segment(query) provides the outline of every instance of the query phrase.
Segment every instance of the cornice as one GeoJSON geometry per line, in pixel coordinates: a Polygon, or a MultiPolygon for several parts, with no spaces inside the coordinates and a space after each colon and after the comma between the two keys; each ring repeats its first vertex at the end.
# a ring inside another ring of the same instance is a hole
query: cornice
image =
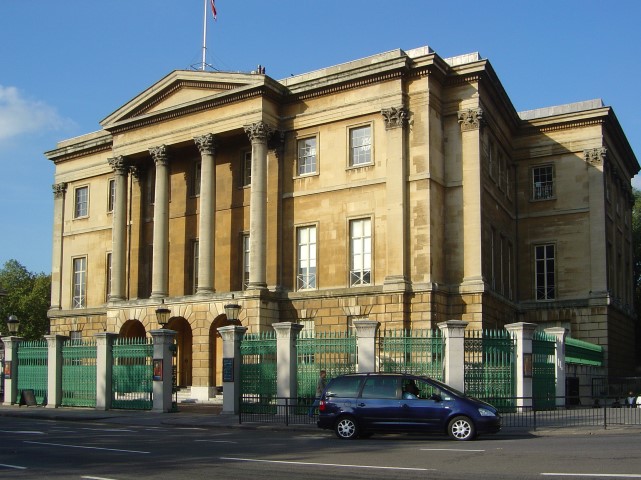
{"type": "Polygon", "coordinates": [[[111,151],[113,145],[111,136],[107,143],[98,144],[92,143],[92,145],[86,146],[81,144],[70,147],[65,147],[45,152],[45,156],[56,164],[64,161],[86,156],[107,151],[111,151]]]}

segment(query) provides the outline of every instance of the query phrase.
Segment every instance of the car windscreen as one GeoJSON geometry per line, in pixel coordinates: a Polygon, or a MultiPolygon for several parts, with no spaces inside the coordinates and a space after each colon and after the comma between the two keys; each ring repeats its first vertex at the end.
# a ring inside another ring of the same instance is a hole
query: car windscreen
{"type": "Polygon", "coordinates": [[[328,397],[357,397],[360,389],[360,385],[363,377],[357,376],[353,377],[339,377],[332,380],[327,387],[325,394],[328,397]]]}

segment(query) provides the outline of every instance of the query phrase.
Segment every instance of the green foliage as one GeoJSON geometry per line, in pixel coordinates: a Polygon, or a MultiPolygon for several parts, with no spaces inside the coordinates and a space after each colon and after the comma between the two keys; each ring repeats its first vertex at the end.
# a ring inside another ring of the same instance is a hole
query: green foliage
{"type": "Polygon", "coordinates": [[[6,320],[9,315],[16,315],[20,322],[19,335],[27,340],[39,338],[48,333],[49,323],[47,312],[50,304],[51,282],[51,276],[43,273],[35,274],[29,271],[16,260],[8,260],[0,270],[0,288],[5,291],[6,296],[0,300],[0,331],[3,336],[8,334],[6,320]]]}

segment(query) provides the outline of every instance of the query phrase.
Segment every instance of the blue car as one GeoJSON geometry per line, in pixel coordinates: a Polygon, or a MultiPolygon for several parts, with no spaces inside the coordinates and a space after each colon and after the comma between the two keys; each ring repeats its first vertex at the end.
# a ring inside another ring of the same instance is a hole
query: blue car
{"type": "Polygon", "coordinates": [[[320,400],[318,427],[324,429],[333,429],[339,439],[351,439],[370,436],[374,432],[446,433],[455,440],[473,440],[478,434],[495,433],[501,429],[501,418],[496,408],[489,404],[470,397],[443,383],[427,377],[390,373],[366,373],[339,376],[329,382],[320,400]]]}

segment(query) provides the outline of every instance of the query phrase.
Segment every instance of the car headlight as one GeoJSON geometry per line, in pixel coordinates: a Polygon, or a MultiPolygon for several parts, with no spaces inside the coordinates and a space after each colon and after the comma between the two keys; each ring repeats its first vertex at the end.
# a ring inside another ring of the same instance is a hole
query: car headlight
{"type": "Polygon", "coordinates": [[[478,411],[480,415],[485,417],[490,416],[496,416],[496,414],[492,411],[488,409],[484,408],[479,408],[478,411]]]}

